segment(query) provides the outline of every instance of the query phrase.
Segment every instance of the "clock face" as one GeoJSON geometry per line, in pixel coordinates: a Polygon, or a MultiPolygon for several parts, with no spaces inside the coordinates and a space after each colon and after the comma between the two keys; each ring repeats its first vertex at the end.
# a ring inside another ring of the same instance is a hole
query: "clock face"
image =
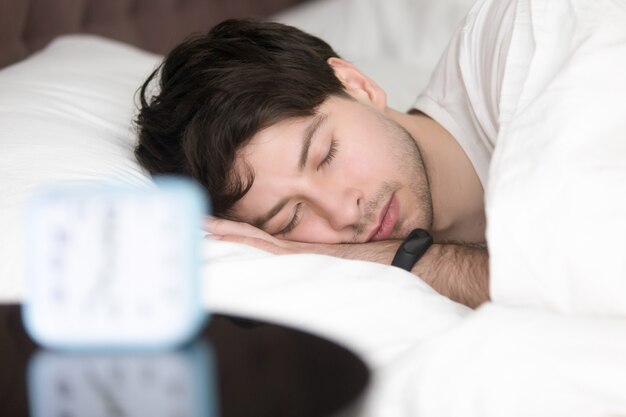
{"type": "Polygon", "coordinates": [[[41,352],[34,356],[29,366],[28,380],[31,417],[145,417],[174,417],[217,416],[216,411],[213,362],[210,349],[204,344],[195,344],[190,348],[180,351],[138,355],[119,354],[115,355],[97,354],[69,354],[41,352]]]}
{"type": "Polygon", "coordinates": [[[43,340],[59,340],[78,344],[155,345],[179,338],[196,326],[200,313],[198,248],[201,237],[199,230],[204,212],[199,194],[176,182],[176,186],[153,188],[132,188],[102,187],[56,190],[42,196],[31,208],[29,218],[28,260],[29,266],[28,317],[35,328],[35,336],[42,336],[43,340]]]}

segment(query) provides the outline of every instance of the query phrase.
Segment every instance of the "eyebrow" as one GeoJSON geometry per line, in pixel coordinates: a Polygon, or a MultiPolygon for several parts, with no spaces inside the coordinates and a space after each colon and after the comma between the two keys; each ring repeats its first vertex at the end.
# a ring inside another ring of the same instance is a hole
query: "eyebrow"
{"type": "MultiPolygon", "coordinates": [[[[302,172],[307,162],[312,140],[316,133],[328,118],[327,114],[321,114],[317,115],[305,130],[302,139],[302,146],[298,163],[298,168],[299,172],[302,172]]],[[[265,214],[260,216],[253,220],[253,225],[258,228],[261,229],[275,216],[281,211],[290,199],[286,197],[282,199],[265,214]]]]}

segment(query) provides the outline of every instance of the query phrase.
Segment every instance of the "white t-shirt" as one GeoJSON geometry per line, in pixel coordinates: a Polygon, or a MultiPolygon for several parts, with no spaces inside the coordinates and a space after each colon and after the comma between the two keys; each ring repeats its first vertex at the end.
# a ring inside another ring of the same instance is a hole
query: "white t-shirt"
{"type": "Polygon", "coordinates": [[[454,136],[470,159],[479,177],[484,188],[486,188],[490,161],[498,135],[500,107],[500,95],[506,60],[515,18],[516,0],[486,0],[477,2],[472,8],[453,36],[431,77],[429,84],[416,100],[413,107],[433,118],[454,136]]]}

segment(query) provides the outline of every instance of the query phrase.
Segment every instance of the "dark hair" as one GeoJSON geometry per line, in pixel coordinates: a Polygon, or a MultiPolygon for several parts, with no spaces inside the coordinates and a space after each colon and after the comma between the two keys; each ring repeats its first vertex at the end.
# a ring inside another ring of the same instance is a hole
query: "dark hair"
{"type": "Polygon", "coordinates": [[[348,96],[326,59],[339,56],[327,43],[318,38],[286,25],[258,20],[227,20],[217,25],[206,34],[191,37],[171,51],[160,66],[150,75],[140,89],[141,109],[135,122],[139,132],[139,142],[135,150],[136,157],[140,164],[152,174],[172,173],[191,176],[203,186],[212,198],[214,215],[228,217],[231,208],[251,187],[255,175],[249,167],[236,174],[234,167],[237,151],[262,129],[288,118],[314,115],[318,107],[331,95],[348,96]],[[157,95],[149,95],[149,85],[158,78],[157,95]]]}

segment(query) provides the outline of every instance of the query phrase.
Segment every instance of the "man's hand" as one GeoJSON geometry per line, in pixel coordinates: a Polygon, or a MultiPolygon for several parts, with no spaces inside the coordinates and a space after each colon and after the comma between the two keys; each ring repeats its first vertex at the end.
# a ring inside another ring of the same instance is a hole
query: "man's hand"
{"type": "Polygon", "coordinates": [[[315,253],[313,249],[315,245],[279,239],[258,228],[246,223],[233,221],[211,217],[207,219],[204,229],[212,234],[206,237],[212,239],[241,243],[251,246],[276,254],[311,253],[315,253]]]}
{"type": "MultiPolygon", "coordinates": [[[[458,243],[433,244],[411,271],[443,295],[474,308],[488,300],[488,252],[484,246],[458,243]]],[[[358,259],[386,264],[390,264],[401,242],[397,240],[380,241],[356,244],[328,244],[296,242],[279,239],[249,224],[221,219],[211,218],[206,222],[206,230],[211,233],[210,238],[246,244],[276,254],[315,253],[350,259],[358,259]]]]}
{"type": "Polygon", "coordinates": [[[216,218],[209,218],[205,225],[205,229],[212,234],[206,238],[242,243],[276,254],[315,253],[350,259],[357,259],[390,264],[400,241],[382,241],[357,244],[331,244],[296,242],[277,238],[247,223],[239,222],[216,218]]]}

